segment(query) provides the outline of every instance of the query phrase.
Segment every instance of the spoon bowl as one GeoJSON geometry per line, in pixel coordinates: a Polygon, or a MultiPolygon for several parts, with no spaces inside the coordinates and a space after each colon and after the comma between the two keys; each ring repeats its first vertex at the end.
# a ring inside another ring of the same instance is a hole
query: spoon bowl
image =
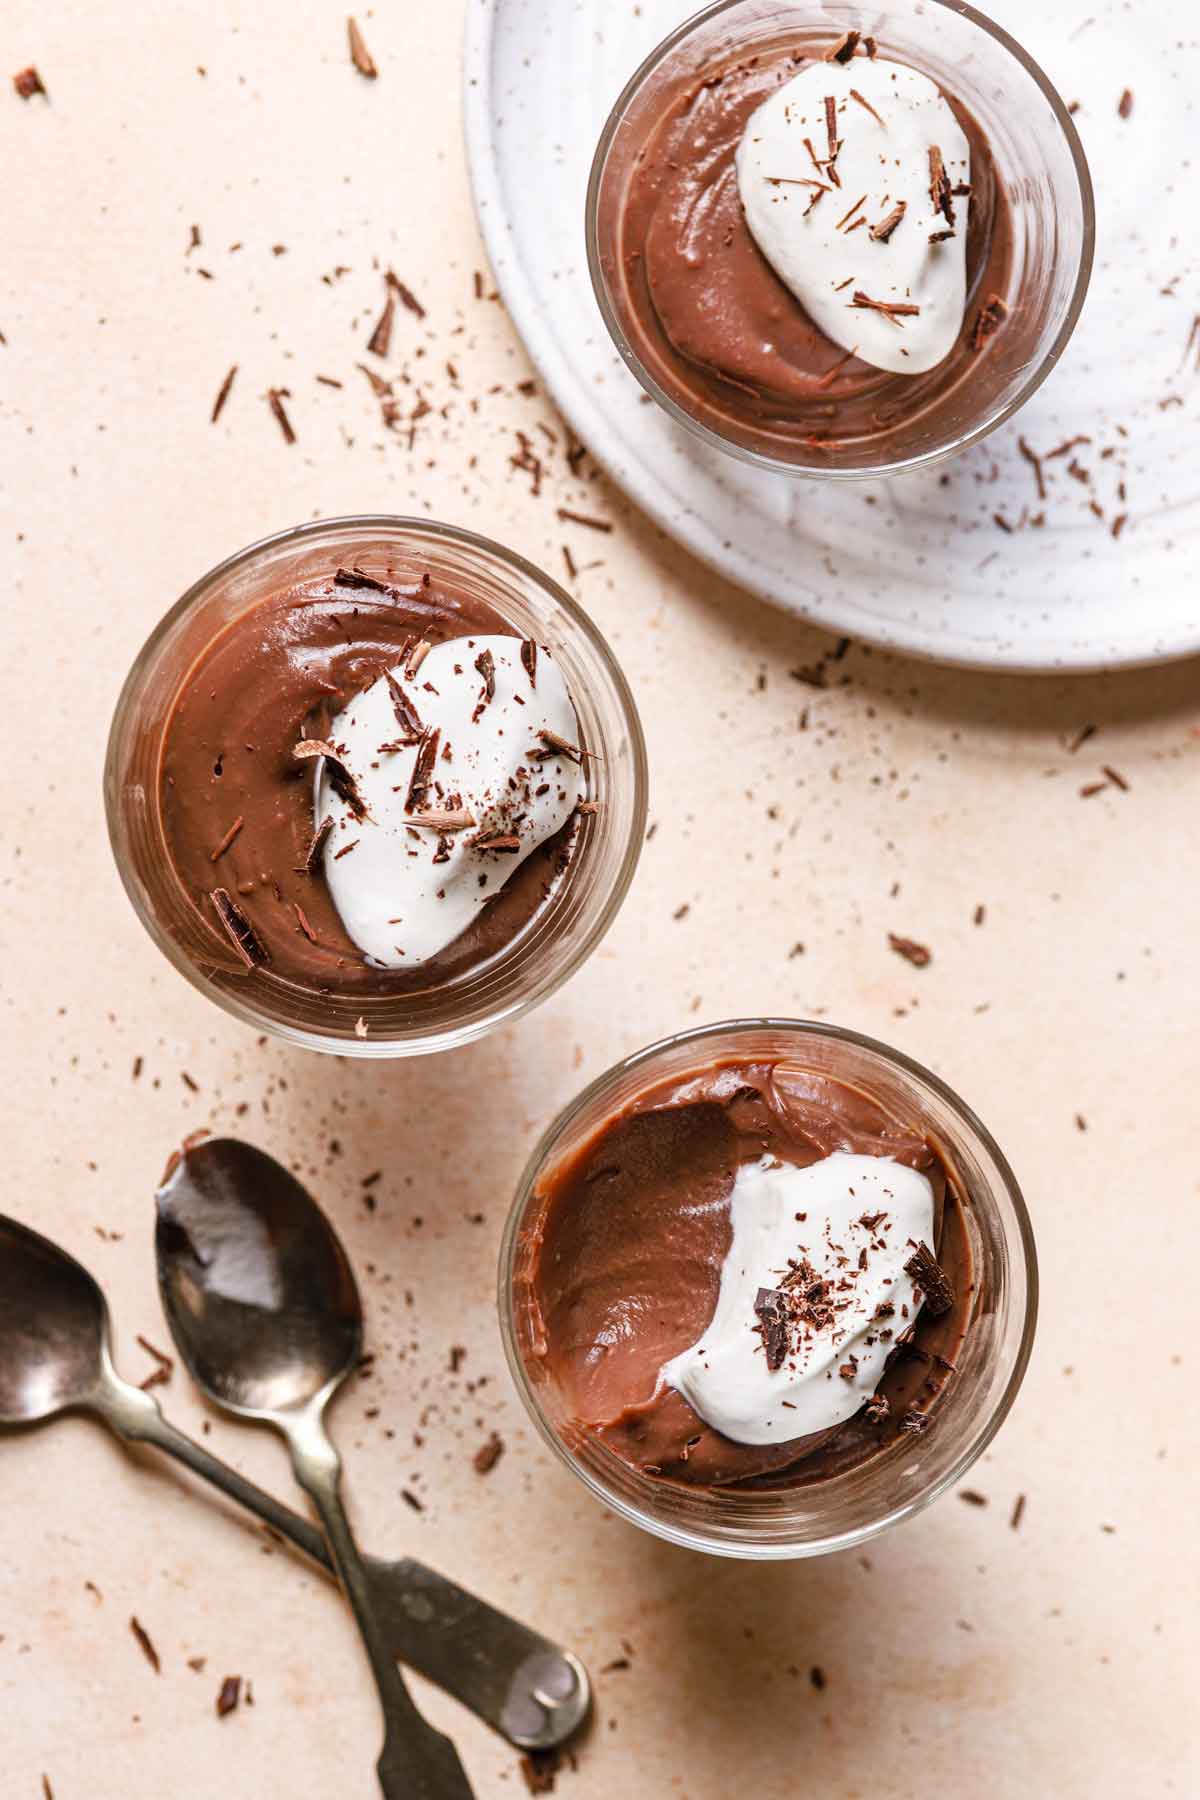
{"type": "Polygon", "coordinates": [[[210,1139],[183,1149],[170,1168],[159,1191],[157,1241],[160,1287],[171,1332],[193,1377],[212,1399],[234,1414],[274,1426],[287,1440],[296,1477],[318,1511],[334,1566],[355,1616],[377,1687],[386,1732],[376,1769],[385,1800],[471,1800],[472,1791],[454,1744],[420,1715],[391,1656],[384,1617],[341,1499],[341,1462],[324,1424],[327,1404],[360,1359],[362,1335],[361,1303],[347,1257],[332,1227],[302,1185],[269,1155],[235,1139],[210,1139]]]}
{"type": "Polygon", "coordinates": [[[31,1229],[10,1218],[0,1217],[0,1316],[3,1350],[0,1356],[0,1425],[28,1425],[48,1420],[65,1410],[87,1406],[102,1376],[108,1338],[108,1314],[103,1295],[91,1276],[77,1261],[31,1229]]]}
{"type": "Polygon", "coordinates": [[[356,1282],[340,1240],[305,1188],[273,1156],[235,1139],[211,1139],[193,1147],[177,1159],[159,1191],[156,1239],[161,1296],[172,1334],[193,1377],[220,1405],[242,1416],[262,1419],[330,1395],[360,1360],[363,1316],[356,1282]]]}

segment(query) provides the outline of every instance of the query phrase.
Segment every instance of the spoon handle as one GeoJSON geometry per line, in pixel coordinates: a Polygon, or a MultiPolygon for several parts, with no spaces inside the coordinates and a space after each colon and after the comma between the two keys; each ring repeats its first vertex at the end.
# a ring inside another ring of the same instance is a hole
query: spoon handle
{"type": "MultiPolygon", "coordinates": [[[[386,1632],[392,1655],[442,1687],[521,1750],[555,1747],[565,1741],[581,1724],[591,1704],[587,1672],[573,1655],[413,1558],[390,1561],[366,1558],[375,1606],[386,1632]]],[[[333,1575],[332,1561],[319,1529],[173,1426],[162,1414],[155,1396],[123,1382],[110,1368],[95,1407],[121,1438],[153,1445],[263,1521],[333,1575]]]]}
{"type": "Polygon", "coordinates": [[[368,1573],[349,1526],[341,1496],[341,1462],[324,1426],[320,1406],[315,1404],[298,1413],[276,1416],[287,1437],[296,1477],[316,1506],[341,1585],[353,1612],[369,1659],[384,1716],[385,1740],[376,1766],[380,1787],[387,1800],[473,1800],[472,1791],[453,1743],[424,1719],[411,1698],[374,1605],[368,1573]]]}

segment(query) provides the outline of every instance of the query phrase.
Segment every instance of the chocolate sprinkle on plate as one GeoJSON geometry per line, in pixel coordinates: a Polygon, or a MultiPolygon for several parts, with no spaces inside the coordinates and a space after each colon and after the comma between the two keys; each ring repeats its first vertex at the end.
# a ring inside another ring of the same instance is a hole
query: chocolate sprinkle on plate
{"type": "Polygon", "coordinates": [[[923,1291],[927,1311],[936,1318],[951,1309],[954,1299],[954,1287],[927,1244],[922,1241],[904,1265],[905,1272],[923,1291]]]}
{"type": "Polygon", "coordinates": [[[247,918],[225,888],[215,888],[210,896],[219,920],[233,946],[248,969],[269,961],[269,953],[247,918]]]}

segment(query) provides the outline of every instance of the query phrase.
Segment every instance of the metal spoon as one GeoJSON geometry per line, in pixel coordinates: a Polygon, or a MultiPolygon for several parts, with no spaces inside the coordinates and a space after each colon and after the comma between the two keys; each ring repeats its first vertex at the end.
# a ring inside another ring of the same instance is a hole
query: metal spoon
{"type": "MultiPolygon", "coordinates": [[[[108,1307],[93,1277],[65,1251],[19,1222],[0,1215],[0,1426],[27,1426],[50,1420],[69,1410],[98,1416],[124,1441],[148,1443],[168,1454],[268,1524],[331,1574],[330,1556],[318,1529],[173,1427],[161,1414],[157,1397],[122,1380],[112,1365],[108,1307]]],[[[370,1584],[393,1654],[444,1688],[521,1749],[549,1748],[565,1741],[581,1724],[591,1704],[587,1673],[575,1657],[411,1558],[390,1562],[368,1558],[370,1584]]]]}
{"type": "Polygon", "coordinates": [[[420,1715],[392,1656],[341,1497],[341,1461],[324,1423],[327,1406],[362,1358],[362,1307],[349,1260],[329,1221],[299,1182],[266,1152],[233,1139],[210,1139],[182,1153],[158,1193],[157,1253],[161,1294],[171,1330],[192,1376],[214,1402],[235,1416],[275,1427],[287,1442],[295,1475],[318,1512],[334,1564],[367,1651],[384,1718],[384,1742],[376,1765],[380,1787],[390,1800],[468,1800],[472,1792],[453,1743],[420,1715]]]}

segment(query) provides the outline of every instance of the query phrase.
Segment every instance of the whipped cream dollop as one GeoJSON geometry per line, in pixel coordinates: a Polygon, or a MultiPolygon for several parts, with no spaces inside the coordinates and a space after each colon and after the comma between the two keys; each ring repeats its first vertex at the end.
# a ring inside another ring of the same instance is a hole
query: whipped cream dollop
{"type": "Polygon", "coordinates": [[[704,1421],[734,1442],[755,1445],[778,1443],[830,1429],[851,1417],[874,1392],[896,1340],[921,1310],[914,1283],[903,1267],[919,1244],[933,1244],[934,1193],[927,1176],[893,1159],[838,1151],[804,1169],[767,1157],[739,1167],[731,1195],[732,1243],[722,1268],[717,1304],[710,1324],[695,1344],[663,1366],[660,1378],[680,1393],[704,1421]],[[785,1310],[786,1349],[771,1356],[772,1320],[785,1310]],[[782,1294],[786,1309],[770,1298],[782,1294]]]}
{"type": "Polygon", "coordinates": [[[970,145],[937,83],[906,65],[881,58],[811,63],[771,96],[750,118],[737,151],[737,177],[747,225],[763,254],[821,331],[844,350],[885,371],[915,374],[934,368],[950,352],[962,327],[966,302],[967,195],[953,192],[970,184],[970,145]]]}
{"type": "Polygon", "coordinates": [[[405,659],[360,693],[331,722],[328,741],[311,746],[316,763],[314,814],[328,888],[347,932],[372,965],[399,970],[419,965],[453,942],[525,859],[566,824],[586,791],[578,720],[564,679],[547,649],[512,636],[482,635],[412,646],[405,659]]]}

